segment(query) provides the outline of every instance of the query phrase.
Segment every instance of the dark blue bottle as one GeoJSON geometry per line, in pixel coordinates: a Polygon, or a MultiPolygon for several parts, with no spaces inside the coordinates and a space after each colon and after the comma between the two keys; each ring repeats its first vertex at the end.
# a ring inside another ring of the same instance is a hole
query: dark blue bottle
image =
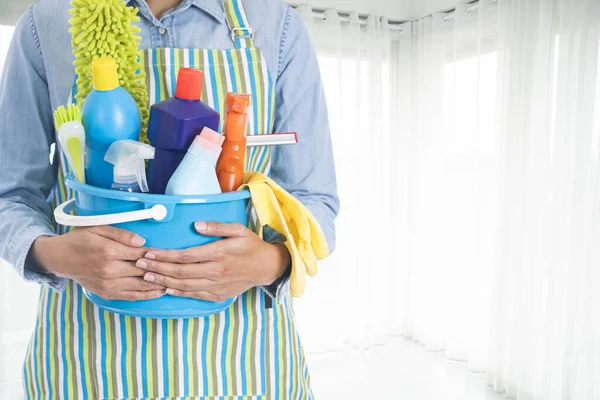
{"type": "Polygon", "coordinates": [[[151,193],[158,194],[164,194],[169,180],[182,161],[195,138],[206,127],[216,131],[218,130],[220,118],[218,113],[200,100],[202,89],[202,83],[203,75],[201,71],[189,68],[180,68],[178,75],[175,97],[155,104],[151,107],[148,132],[148,138],[150,142],[156,149],[155,158],[149,162],[148,175],[148,185],[151,193]]]}

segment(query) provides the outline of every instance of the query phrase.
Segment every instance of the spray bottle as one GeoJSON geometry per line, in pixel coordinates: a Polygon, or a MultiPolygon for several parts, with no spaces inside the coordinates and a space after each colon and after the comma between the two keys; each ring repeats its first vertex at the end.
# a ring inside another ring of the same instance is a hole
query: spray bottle
{"type": "Polygon", "coordinates": [[[246,135],[247,118],[248,110],[251,105],[251,96],[247,95],[228,93],[226,97],[226,108],[227,112],[226,121],[224,129],[225,140],[222,152],[217,164],[216,170],[222,192],[230,192],[235,191],[243,184],[243,180],[245,169],[246,135]]]}
{"type": "Polygon", "coordinates": [[[155,154],[155,150],[152,146],[132,140],[121,140],[113,143],[108,150],[105,157],[105,161],[114,165],[113,182],[111,189],[115,190],[129,192],[148,192],[148,186],[146,178],[146,173],[145,160],[153,159],[155,154]]]}

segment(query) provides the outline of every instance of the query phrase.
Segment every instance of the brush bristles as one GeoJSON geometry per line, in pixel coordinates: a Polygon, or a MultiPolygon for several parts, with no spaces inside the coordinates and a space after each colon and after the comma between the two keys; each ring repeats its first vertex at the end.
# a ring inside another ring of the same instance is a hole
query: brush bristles
{"type": "Polygon", "coordinates": [[[77,122],[81,122],[81,111],[78,105],[71,104],[66,107],[62,106],[58,107],[54,114],[54,118],[55,126],[57,132],[63,124],[74,121],[77,122]]]}
{"type": "Polygon", "coordinates": [[[127,6],[123,0],[73,0],[71,3],[73,7],[69,12],[74,16],[70,19],[73,51],[75,58],[74,64],[78,78],[76,83],[78,92],[76,98],[78,104],[82,104],[92,89],[92,74],[91,65],[93,60],[102,57],[110,56],[116,60],[120,85],[128,91],[135,100],[139,108],[142,121],[141,140],[147,143],[146,131],[149,114],[147,105],[148,99],[148,94],[145,82],[145,74],[141,61],[141,55],[139,49],[140,29],[132,23],[139,21],[136,8],[127,6]]]}

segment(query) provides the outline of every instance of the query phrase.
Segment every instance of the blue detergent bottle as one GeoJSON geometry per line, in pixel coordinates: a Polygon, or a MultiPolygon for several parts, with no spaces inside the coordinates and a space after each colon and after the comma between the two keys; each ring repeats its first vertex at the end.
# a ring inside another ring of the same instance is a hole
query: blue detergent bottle
{"type": "Polygon", "coordinates": [[[141,117],[137,104],[131,95],[119,85],[117,70],[117,65],[114,59],[110,57],[101,57],[92,62],[93,89],[87,97],[82,108],[82,122],[84,126],[86,135],[86,161],[85,166],[86,182],[93,186],[110,189],[113,183],[113,165],[105,161],[105,156],[108,150],[113,143],[120,140],[139,140],[139,135],[141,128],[141,117]]]}

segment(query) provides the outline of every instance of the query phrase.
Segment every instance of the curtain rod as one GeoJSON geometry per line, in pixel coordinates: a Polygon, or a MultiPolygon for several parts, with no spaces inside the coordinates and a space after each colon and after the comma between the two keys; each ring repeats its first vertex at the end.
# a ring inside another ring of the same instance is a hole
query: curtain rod
{"type": "MultiPolygon", "coordinates": [[[[480,2],[479,0],[475,0],[474,2],[468,3],[465,4],[466,8],[466,12],[471,12],[479,8],[480,2]]],[[[453,8],[455,9],[448,10],[446,15],[442,18],[443,21],[447,21],[456,17],[456,8],[453,8]]],[[[499,0],[488,0],[492,3],[495,3],[499,0]]]]}
{"type": "MultiPolygon", "coordinates": [[[[403,24],[410,21],[392,20],[388,20],[389,29],[401,32],[403,31],[403,24]]],[[[313,18],[325,20],[327,19],[326,13],[327,9],[311,7],[313,18]]],[[[480,2],[479,0],[475,0],[470,3],[465,3],[466,8],[466,12],[471,12],[479,8],[480,2]]],[[[442,18],[443,21],[447,21],[456,17],[456,8],[447,10],[442,18]]],[[[350,13],[335,10],[339,16],[340,21],[348,23],[350,22],[350,13]]],[[[360,25],[367,25],[368,21],[369,15],[365,14],[358,14],[359,21],[360,25]]],[[[297,8],[301,5],[299,4],[292,4],[292,7],[297,8]]],[[[494,4],[499,0],[487,0],[494,4]]]]}
{"type": "MultiPolygon", "coordinates": [[[[328,9],[318,8],[311,7],[313,18],[325,20],[327,19],[326,13],[328,9]]],[[[403,24],[408,21],[392,20],[388,20],[389,29],[401,32],[403,31],[402,23],[403,24]]],[[[347,12],[337,11],[336,12],[339,16],[341,22],[349,23],[351,14],[347,12]]],[[[370,15],[364,14],[358,14],[359,21],[360,25],[366,25],[369,23],[367,21],[370,15]]],[[[299,4],[292,4],[292,7],[297,8],[301,5],[299,4]]]]}

